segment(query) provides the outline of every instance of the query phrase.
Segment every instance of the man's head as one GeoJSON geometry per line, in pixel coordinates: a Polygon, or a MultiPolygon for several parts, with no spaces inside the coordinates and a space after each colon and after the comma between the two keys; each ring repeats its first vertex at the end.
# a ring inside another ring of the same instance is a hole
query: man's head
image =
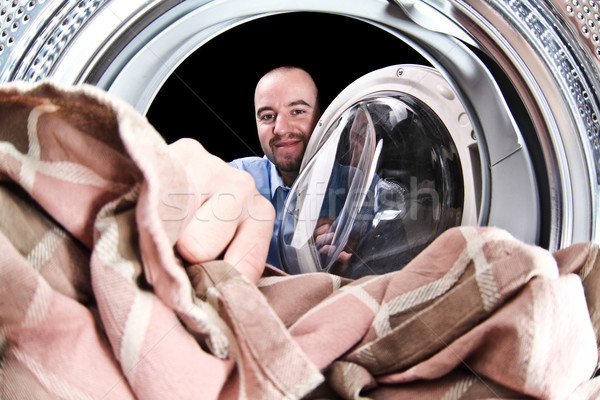
{"type": "Polygon", "coordinates": [[[254,100],[258,134],[262,149],[269,160],[275,164],[285,184],[290,186],[298,175],[304,153],[311,134],[321,114],[318,98],[318,90],[311,76],[304,70],[294,67],[280,67],[270,71],[261,78],[256,87],[254,100]]]}

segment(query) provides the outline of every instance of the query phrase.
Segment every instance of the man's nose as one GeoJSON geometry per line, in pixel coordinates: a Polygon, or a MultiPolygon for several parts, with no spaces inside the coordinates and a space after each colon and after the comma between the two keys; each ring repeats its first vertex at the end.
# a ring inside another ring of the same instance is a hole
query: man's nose
{"type": "Polygon", "coordinates": [[[279,114],[277,117],[275,123],[274,130],[274,134],[279,135],[279,136],[284,135],[290,132],[291,128],[291,125],[288,116],[279,114]]]}

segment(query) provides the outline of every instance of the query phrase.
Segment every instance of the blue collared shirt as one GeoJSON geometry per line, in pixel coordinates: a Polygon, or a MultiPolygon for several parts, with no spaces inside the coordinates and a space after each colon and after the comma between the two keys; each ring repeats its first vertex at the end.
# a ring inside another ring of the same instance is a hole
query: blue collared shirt
{"type": "Polygon", "coordinates": [[[269,200],[276,210],[276,215],[275,222],[267,259],[267,263],[283,270],[279,255],[278,244],[279,228],[281,224],[284,204],[290,190],[290,188],[285,185],[274,164],[265,157],[246,157],[233,160],[229,164],[237,168],[248,172],[253,176],[257,189],[263,196],[269,200]]]}

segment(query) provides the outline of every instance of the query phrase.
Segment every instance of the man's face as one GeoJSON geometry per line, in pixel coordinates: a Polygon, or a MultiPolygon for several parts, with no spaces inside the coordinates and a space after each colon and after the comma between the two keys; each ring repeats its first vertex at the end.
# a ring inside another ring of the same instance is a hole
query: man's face
{"type": "Polygon", "coordinates": [[[289,70],[278,70],[263,77],[256,87],[255,96],[255,107],[258,135],[262,149],[268,159],[276,165],[285,181],[286,175],[295,177],[298,173],[306,147],[313,129],[318,119],[317,89],[311,77],[304,71],[296,69],[289,70]]]}

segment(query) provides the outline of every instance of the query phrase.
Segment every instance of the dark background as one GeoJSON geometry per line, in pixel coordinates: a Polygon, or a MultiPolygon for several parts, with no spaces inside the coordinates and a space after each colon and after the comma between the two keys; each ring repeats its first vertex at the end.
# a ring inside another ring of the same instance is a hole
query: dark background
{"type": "Polygon", "coordinates": [[[147,114],[148,119],[166,139],[170,143],[182,137],[196,138],[211,152],[228,161],[234,158],[253,155],[262,156],[255,125],[253,99],[255,84],[265,72],[280,65],[294,65],[304,68],[312,74],[320,91],[321,99],[325,107],[346,86],[364,74],[389,65],[409,63],[429,64],[420,54],[396,37],[381,29],[363,21],[338,15],[306,12],[296,12],[265,17],[245,23],[227,31],[206,43],[186,59],[167,80],[155,98],[147,114]]]}

